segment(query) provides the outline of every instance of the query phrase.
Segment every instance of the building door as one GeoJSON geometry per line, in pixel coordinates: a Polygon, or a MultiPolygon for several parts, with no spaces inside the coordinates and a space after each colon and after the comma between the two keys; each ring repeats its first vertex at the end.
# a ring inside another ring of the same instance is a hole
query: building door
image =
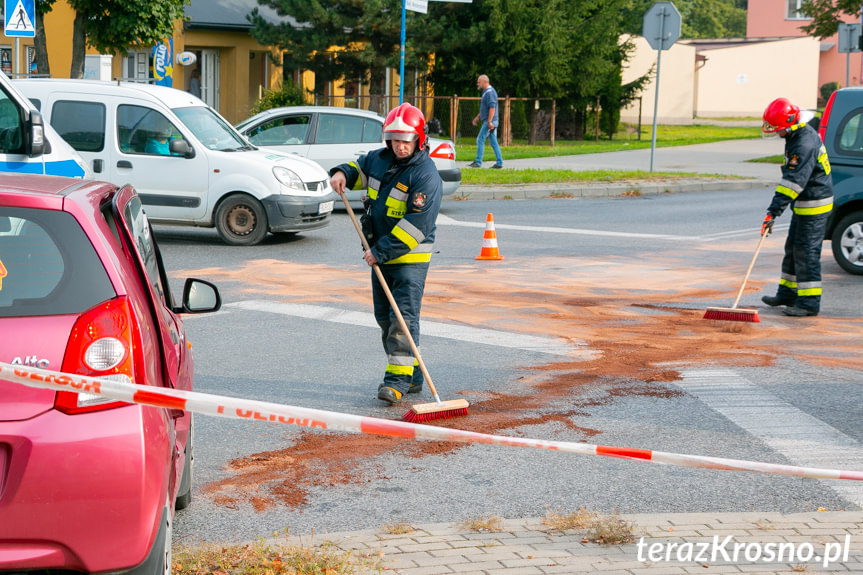
{"type": "Polygon", "coordinates": [[[219,50],[205,49],[201,51],[201,76],[202,90],[201,99],[214,109],[219,111],[219,50]]]}

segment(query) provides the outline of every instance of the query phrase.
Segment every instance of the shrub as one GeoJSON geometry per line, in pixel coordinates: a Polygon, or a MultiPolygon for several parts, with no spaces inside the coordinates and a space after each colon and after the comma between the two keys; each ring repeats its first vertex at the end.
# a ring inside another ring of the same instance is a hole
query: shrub
{"type": "Polygon", "coordinates": [[[291,83],[284,84],[277,90],[265,90],[262,97],[253,104],[250,109],[250,115],[254,115],[263,111],[274,108],[280,107],[300,105],[304,104],[303,90],[291,83]]]}
{"type": "Polygon", "coordinates": [[[831,82],[824,83],[820,88],[820,96],[818,106],[821,107],[825,106],[827,101],[832,93],[840,88],[839,82],[835,81],[831,82]]]}

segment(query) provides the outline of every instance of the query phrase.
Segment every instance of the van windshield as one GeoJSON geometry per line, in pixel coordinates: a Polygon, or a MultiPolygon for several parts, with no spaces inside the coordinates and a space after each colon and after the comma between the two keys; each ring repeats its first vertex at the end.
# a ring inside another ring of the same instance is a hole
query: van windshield
{"type": "Polygon", "coordinates": [[[209,107],[199,106],[179,108],[173,109],[174,113],[180,118],[198,140],[209,149],[229,152],[254,149],[243,138],[240,134],[209,107]]]}

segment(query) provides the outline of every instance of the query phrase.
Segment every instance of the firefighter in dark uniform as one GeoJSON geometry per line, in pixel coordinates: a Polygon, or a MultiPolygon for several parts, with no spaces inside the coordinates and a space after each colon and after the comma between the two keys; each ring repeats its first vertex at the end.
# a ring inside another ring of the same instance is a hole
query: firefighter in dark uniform
{"type": "Polygon", "coordinates": [[[785,253],[781,267],[781,276],[776,296],[762,296],[762,301],[771,306],[788,306],[782,311],[786,315],[794,317],[816,316],[819,312],[822,292],[820,259],[827,223],[833,204],[832,182],[830,166],[825,147],[815,129],[800,120],[800,108],[784,98],[778,98],[769,104],[763,115],[765,133],[776,133],[785,139],[785,155],[781,178],[761,228],[762,235],[771,231],[774,222],[790,204],[792,211],[791,221],[785,245],[785,253]]]}
{"type": "MultiPolygon", "coordinates": [[[[419,323],[421,303],[435,236],[436,222],[442,196],[442,181],[426,146],[425,121],[422,111],[406,102],[391,111],[385,119],[383,130],[386,147],[359,157],[356,161],[337,166],[330,171],[332,188],[341,195],[347,189],[367,189],[366,212],[363,216],[363,230],[372,248],[362,255],[369,267],[378,264],[415,342],[419,346],[419,323]]],[[[383,381],[379,386],[377,397],[391,404],[397,403],[407,393],[420,393],[424,380],[408,341],[403,333],[376,275],[371,273],[375,317],[380,328],[387,364],[383,381]]]]}

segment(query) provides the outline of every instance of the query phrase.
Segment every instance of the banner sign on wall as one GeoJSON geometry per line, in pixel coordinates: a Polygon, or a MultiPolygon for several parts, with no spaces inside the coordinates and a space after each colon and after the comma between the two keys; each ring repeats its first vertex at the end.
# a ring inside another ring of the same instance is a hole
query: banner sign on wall
{"type": "Polygon", "coordinates": [[[156,45],[153,49],[153,76],[157,85],[172,87],[173,79],[173,62],[174,56],[173,43],[173,39],[171,38],[156,45]]]}

